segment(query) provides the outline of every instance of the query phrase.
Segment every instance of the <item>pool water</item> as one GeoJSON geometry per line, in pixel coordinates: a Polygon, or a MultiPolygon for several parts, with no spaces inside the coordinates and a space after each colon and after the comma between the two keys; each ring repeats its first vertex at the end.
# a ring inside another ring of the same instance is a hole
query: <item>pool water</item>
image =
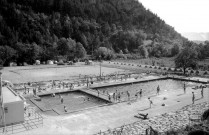
{"type": "MultiPolygon", "coordinates": [[[[201,85],[200,84],[191,82],[178,81],[176,80],[169,79],[165,80],[161,80],[145,82],[138,83],[132,84],[123,85],[115,86],[100,88],[94,88],[96,89],[100,91],[100,92],[105,94],[110,93],[108,94],[113,95],[113,93],[116,93],[116,89],[118,94],[120,91],[121,99],[122,100],[126,100],[128,99],[127,95],[127,91],[129,91],[130,95],[131,98],[135,98],[136,93],[140,91],[141,88],[142,90],[142,96],[149,96],[156,95],[157,91],[158,84],[160,88],[160,93],[164,92],[169,91],[181,90],[183,93],[183,87],[185,82],[186,86],[187,91],[188,90],[192,88],[197,85],[201,85]]],[[[138,96],[139,98],[139,93],[138,96]]]]}
{"type": "Polygon", "coordinates": [[[52,110],[59,114],[61,114],[65,113],[64,110],[64,106],[66,106],[67,110],[67,112],[71,112],[76,111],[83,109],[92,107],[102,105],[109,103],[108,102],[99,98],[95,97],[81,91],[74,91],[72,92],[57,94],[53,97],[50,95],[39,96],[41,97],[41,101],[37,101],[33,99],[31,101],[43,111],[52,111],[52,110]],[[62,96],[64,102],[62,103],[61,104],[61,100],[60,96],[62,96]]]}

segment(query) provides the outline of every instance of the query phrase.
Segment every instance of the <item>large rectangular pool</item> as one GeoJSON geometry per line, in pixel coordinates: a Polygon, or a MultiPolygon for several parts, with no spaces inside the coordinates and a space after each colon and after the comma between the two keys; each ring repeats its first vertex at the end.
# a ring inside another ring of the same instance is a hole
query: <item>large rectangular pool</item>
{"type": "MultiPolygon", "coordinates": [[[[130,98],[134,98],[136,97],[136,93],[140,91],[141,88],[142,90],[142,96],[149,96],[156,95],[158,85],[160,88],[160,93],[171,91],[182,91],[183,94],[184,82],[185,84],[187,92],[188,91],[192,89],[194,87],[198,85],[202,85],[199,83],[191,82],[185,81],[187,82],[177,80],[169,79],[165,79],[161,80],[151,81],[143,82],[139,82],[132,84],[133,83],[123,85],[119,85],[108,87],[101,87],[95,88],[93,89],[98,90],[102,93],[105,94],[109,93],[107,94],[113,95],[113,93],[120,93],[121,100],[125,100],[128,98],[127,95],[127,90],[130,94],[130,98]]],[[[139,94],[138,95],[139,97],[139,94]]]]}

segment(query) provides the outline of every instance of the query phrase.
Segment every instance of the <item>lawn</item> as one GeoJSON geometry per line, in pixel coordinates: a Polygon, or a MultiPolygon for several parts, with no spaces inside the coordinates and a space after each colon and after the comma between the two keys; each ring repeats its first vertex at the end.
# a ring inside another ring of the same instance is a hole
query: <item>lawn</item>
{"type": "MultiPolygon", "coordinates": [[[[121,62],[132,63],[146,65],[151,65],[155,64],[155,66],[171,67],[173,67],[174,69],[175,65],[175,57],[167,58],[168,57],[165,57],[161,58],[151,58],[132,60],[117,60],[115,61],[121,62]]],[[[203,66],[203,65],[209,68],[209,59],[204,59],[206,60],[198,61],[198,65],[203,66]]]]}
{"type": "MultiPolygon", "coordinates": [[[[33,82],[44,81],[53,80],[72,79],[76,79],[80,76],[79,75],[85,76],[83,75],[100,75],[100,67],[98,64],[90,65],[84,65],[84,63],[77,63],[74,65],[59,65],[61,66],[53,65],[43,65],[31,66],[11,67],[6,67],[2,70],[0,71],[4,74],[2,76],[3,80],[7,80],[12,82],[13,83],[18,83],[33,82]]],[[[101,73],[105,74],[104,75],[113,73],[118,72],[122,72],[125,70],[115,68],[103,67],[101,69],[101,73]]]]}

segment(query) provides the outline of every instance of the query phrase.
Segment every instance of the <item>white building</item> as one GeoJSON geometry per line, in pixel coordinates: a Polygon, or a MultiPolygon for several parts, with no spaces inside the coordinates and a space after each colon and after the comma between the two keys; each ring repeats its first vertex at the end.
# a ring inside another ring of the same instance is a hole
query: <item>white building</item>
{"type": "Polygon", "coordinates": [[[16,93],[9,87],[2,87],[1,71],[0,74],[0,127],[10,125],[24,122],[24,98],[20,96],[16,93]]]}

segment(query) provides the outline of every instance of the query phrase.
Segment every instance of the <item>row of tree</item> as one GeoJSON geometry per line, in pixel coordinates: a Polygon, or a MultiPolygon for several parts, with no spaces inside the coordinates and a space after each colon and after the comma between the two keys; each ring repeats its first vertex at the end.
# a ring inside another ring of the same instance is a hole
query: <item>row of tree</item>
{"type": "Polygon", "coordinates": [[[187,68],[196,69],[198,68],[198,61],[200,60],[204,60],[204,59],[209,57],[209,42],[207,41],[203,42],[205,43],[203,44],[198,45],[193,42],[189,41],[185,42],[184,43],[184,49],[182,49],[180,53],[178,55],[175,60],[175,64],[177,68],[183,68],[184,74],[185,74],[187,68]]]}
{"type": "Polygon", "coordinates": [[[60,58],[66,60],[73,59],[77,59],[85,57],[86,53],[86,52],[82,44],[79,42],[76,43],[73,39],[69,38],[68,39],[64,38],[62,38],[58,40],[57,45],[56,43],[51,46],[51,44],[44,44],[44,46],[39,46],[35,43],[29,44],[21,43],[19,42],[15,44],[15,49],[12,48],[8,46],[0,46],[0,57],[1,63],[4,63],[4,65],[9,65],[11,61],[16,61],[18,65],[23,65],[24,61],[25,62],[29,64],[34,64],[35,62],[35,60],[48,61],[46,60],[58,59],[58,57],[63,56],[60,58]]]}

